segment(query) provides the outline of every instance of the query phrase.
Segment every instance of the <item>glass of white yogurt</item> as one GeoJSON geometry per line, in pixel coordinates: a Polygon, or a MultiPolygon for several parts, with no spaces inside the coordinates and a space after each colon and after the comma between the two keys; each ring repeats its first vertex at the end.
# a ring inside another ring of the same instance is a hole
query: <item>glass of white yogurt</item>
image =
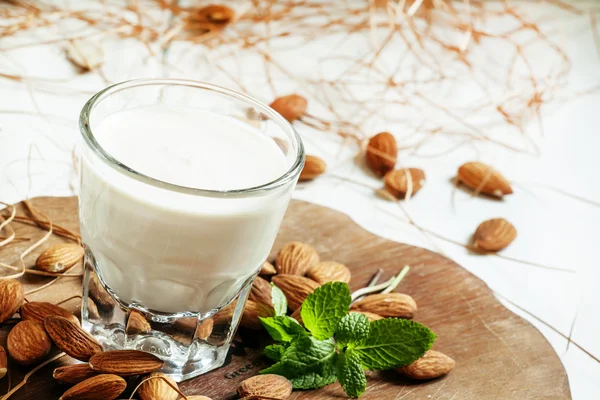
{"type": "Polygon", "coordinates": [[[80,127],[84,141],[81,160],[80,215],[81,232],[86,251],[83,299],[83,325],[108,349],[134,348],[154,353],[165,360],[164,372],[179,381],[207,372],[223,364],[236,329],[253,279],[269,254],[304,162],[303,145],[298,135],[287,121],[272,109],[249,97],[224,88],[198,82],[167,79],[146,79],[119,83],[100,92],[91,98],[81,112],[80,127]],[[98,314],[89,308],[88,297],[98,307],[98,314]]]}

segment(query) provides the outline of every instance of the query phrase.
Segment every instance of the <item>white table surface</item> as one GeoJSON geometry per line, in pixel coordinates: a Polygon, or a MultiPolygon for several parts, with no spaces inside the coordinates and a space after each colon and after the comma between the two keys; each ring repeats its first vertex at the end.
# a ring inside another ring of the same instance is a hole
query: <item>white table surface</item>
{"type": "MultiPolygon", "coordinates": [[[[543,109],[544,135],[540,137],[535,121],[528,125],[527,134],[540,149],[540,155],[517,154],[495,146],[473,143],[440,157],[424,157],[400,151],[399,165],[422,167],[427,173],[427,183],[417,195],[403,206],[418,225],[465,244],[477,225],[484,219],[501,216],[511,221],[518,229],[518,238],[502,255],[572,270],[575,274],[543,269],[495,257],[473,255],[461,247],[420,232],[406,223],[397,205],[377,198],[372,190],[325,175],[312,183],[299,185],[294,197],[331,207],[349,215],[363,227],[383,237],[440,251],[485,281],[495,292],[526,309],[567,336],[575,320],[571,339],[596,357],[600,357],[600,325],[598,314],[600,303],[600,270],[596,248],[600,223],[600,206],[580,201],[543,187],[548,185],[600,203],[600,159],[597,154],[600,147],[600,95],[596,93],[543,109]],[[475,159],[491,163],[513,182],[515,193],[502,201],[472,197],[464,191],[455,189],[451,181],[459,164],[475,159]]],[[[17,82],[0,78],[0,200],[10,203],[41,195],[67,196],[76,193],[76,173],[72,162],[79,138],[77,118],[83,103],[106,83],[97,73],[79,74],[64,56],[64,44],[29,47],[0,52],[0,72],[58,79],[62,82],[31,80],[17,82]]],[[[107,54],[102,72],[111,83],[132,78],[166,76],[202,80],[239,89],[235,84],[215,68],[218,56],[202,47],[176,43],[166,57],[172,66],[161,65],[159,57],[149,57],[137,42],[106,37],[101,42],[107,54]]],[[[570,15],[550,6],[541,5],[531,11],[546,15],[561,31],[558,40],[572,61],[569,84],[564,93],[597,85],[600,80],[600,57],[589,29],[589,18],[570,15]]],[[[512,305],[506,305],[536,326],[552,344],[567,370],[574,399],[591,399],[600,393],[600,363],[589,356],[548,327],[512,305]]],[[[321,156],[328,162],[330,173],[377,187],[380,182],[356,164],[353,157],[358,148],[342,144],[335,136],[315,131],[300,123],[295,126],[304,138],[308,153],[321,156]]],[[[300,78],[295,82],[283,75],[275,75],[279,95],[294,91],[310,96],[302,80],[314,78],[314,52],[321,50],[324,55],[334,42],[334,38],[324,38],[306,48],[275,50],[275,54],[300,78]]],[[[265,82],[261,61],[243,52],[236,64],[224,66],[233,69],[252,95],[267,103],[275,96],[265,82]]],[[[395,133],[403,144],[412,137],[404,124],[375,120],[363,125],[367,136],[384,129],[395,133]]],[[[32,39],[24,35],[18,39],[0,40],[0,50],[32,39]]],[[[536,65],[552,64],[542,53],[534,58],[536,65]]],[[[476,94],[466,86],[459,94],[467,100],[476,94]]],[[[63,25],[48,28],[48,34],[60,34],[63,25]]],[[[435,143],[425,149],[431,152],[445,144],[435,143]]],[[[402,117],[411,118],[412,110],[402,117]]]]}

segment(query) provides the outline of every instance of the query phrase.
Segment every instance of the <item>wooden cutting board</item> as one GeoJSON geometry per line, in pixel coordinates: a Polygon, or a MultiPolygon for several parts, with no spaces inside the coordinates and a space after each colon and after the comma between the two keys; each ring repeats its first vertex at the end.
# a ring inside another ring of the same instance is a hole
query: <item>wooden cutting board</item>
{"type": "MultiPolygon", "coordinates": [[[[323,260],[335,260],[347,264],[352,272],[352,290],[365,286],[378,268],[385,269],[384,280],[395,274],[406,264],[412,268],[397,290],[414,296],[419,308],[416,320],[430,327],[439,336],[433,347],[456,359],[456,367],[447,377],[427,382],[413,382],[400,377],[395,372],[368,372],[368,388],[362,399],[492,400],[497,399],[523,400],[530,399],[571,399],[567,376],[558,357],[544,337],[531,325],[502,306],[483,282],[447,258],[424,249],[382,239],[364,230],[343,214],[317,205],[292,200],[271,256],[285,243],[292,240],[307,242],[316,247],[323,260]]],[[[255,374],[269,363],[255,346],[257,334],[241,330],[224,367],[180,384],[181,389],[187,394],[207,395],[214,400],[235,399],[235,390],[241,381],[255,374]]],[[[53,368],[69,361],[60,359],[36,373],[22,389],[10,398],[18,400],[56,400],[65,389],[50,378],[53,368]]],[[[77,198],[45,198],[32,199],[33,205],[48,214],[55,223],[78,232],[77,198]]],[[[48,289],[27,296],[29,301],[40,300],[57,302],[80,292],[80,278],[62,278],[48,289]]],[[[317,391],[295,392],[291,399],[346,398],[338,383],[317,391]]],[[[31,242],[14,244],[0,249],[0,260],[16,264],[18,253],[28,246],[31,242]]],[[[13,223],[18,235],[38,239],[45,233],[36,227],[13,223]]],[[[9,367],[13,387],[30,368],[22,368],[11,363],[9,367]]],[[[28,276],[24,281],[28,290],[46,283],[49,279],[28,276]]],[[[5,345],[8,328],[4,326],[0,331],[0,344],[5,345]]],[[[8,380],[6,376],[0,383],[0,394],[6,393],[8,380]]],[[[26,265],[32,265],[39,252],[35,252],[26,258],[26,265]]],[[[52,237],[43,247],[60,242],[60,238],[52,237]]],[[[75,309],[77,300],[64,303],[67,308],[75,309]]],[[[19,205],[19,214],[24,214],[23,207],[19,205]]]]}

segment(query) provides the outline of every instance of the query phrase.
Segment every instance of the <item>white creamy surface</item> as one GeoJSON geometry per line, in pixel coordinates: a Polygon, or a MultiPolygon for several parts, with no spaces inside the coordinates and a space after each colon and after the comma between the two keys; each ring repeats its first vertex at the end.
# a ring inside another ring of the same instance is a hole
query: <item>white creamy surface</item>
{"type": "MultiPolygon", "coordinates": [[[[212,198],[169,191],[137,181],[111,168],[86,149],[82,161],[81,224],[84,243],[91,248],[103,278],[110,288],[125,302],[135,302],[159,312],[208,311],[228,301],[267,257],[285,211],[292,187],[280,189],[263,196],[250,198],[212,198]]],[[[288,168],[284,155],[274,141],[253,128],[234,119],[194,109],[169,109],[161,107],[127,110],[110,115],[98,123],[92,119],[92,130],[99,143],[114,157],[129,167],[154,178],[180,185],[206,189],[240,189],[268,183],[284,174],[288,168]]]]}

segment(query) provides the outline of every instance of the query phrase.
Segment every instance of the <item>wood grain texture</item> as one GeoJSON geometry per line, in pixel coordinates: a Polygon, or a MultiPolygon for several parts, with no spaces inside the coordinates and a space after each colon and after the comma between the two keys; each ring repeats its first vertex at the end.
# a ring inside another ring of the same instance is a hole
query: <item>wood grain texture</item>
{"type": "MultiPolygon", "coordinates": [[[[502,306],[483,282],[447,258],[427,250],[382,239],[367,232],[341,213],[309,203],[292,201],[271,256],[286,242],[294,240],[303,241],[315,246],[323,260],[336,260],[348,266],[352,272],[351,288],[356,289],[365,286],[377,268],[384,268],[386,278],[396,273],[406,264],[413,268],[396,291],[409,294],[417,301],[419,308],[415,319],[433,329],[439,337],[433,347],[456,359],[456,368],[446,377],[428,382],[411,382],[393,372],[368,372],[368,390],[360,399],[381,399],[484,400],[571,399],[567,376],[558,357],[544,337],[531,325],[502,306]]],[[[236,399],[235,392],[241,381],[255,374],[269,362],[260,356],[258,347],[265,338],[253,332],[240,331],[225,366],[203,376],[181,383],[182,390],[188,395],[207,395],[215,400],[236,399]]],[[[64,358],[38,372],[11,400],[56,399],[67,389],[51,380],[52,368],[72,362],[64,358]]],[[[37,198],[31,203],[45,211],[54,221],[77,232],[77,198],[37,198]]],[[[28,300],[57,302],[80,292],[80,278],[63,278],[47,290],[27,296],[28,300]]],[[[320,390],[293,393],[291,399],[347,398],[337,383],[320,390]]],[[[19,243],[0,250],[0,259],[6,262],[16,262],[18,252],[26,247],[28,243],[19,243]]],[[[18,235],[37,239],[44,233],[39,230],[22,224],[13,224],[18,235]]],[[[29,370],[12,362],[10,368],[13,385],[29,370]]],[[[54,237],[26,259],[28,266],[33,265],[36,256],[44,249],[63,240],[54,237]]],[[[26,290],[47,282],[48,278],[26,277],[26,290]]],[[[0,343],[5,345],[8,328],[4,326],[0,331],[0,343]]],[[[0,393],[6,393],[7,378],[0,381],[0,393]]],[[[77,301],[70,301],[65,307],[75,309],[77,301]]]]}

